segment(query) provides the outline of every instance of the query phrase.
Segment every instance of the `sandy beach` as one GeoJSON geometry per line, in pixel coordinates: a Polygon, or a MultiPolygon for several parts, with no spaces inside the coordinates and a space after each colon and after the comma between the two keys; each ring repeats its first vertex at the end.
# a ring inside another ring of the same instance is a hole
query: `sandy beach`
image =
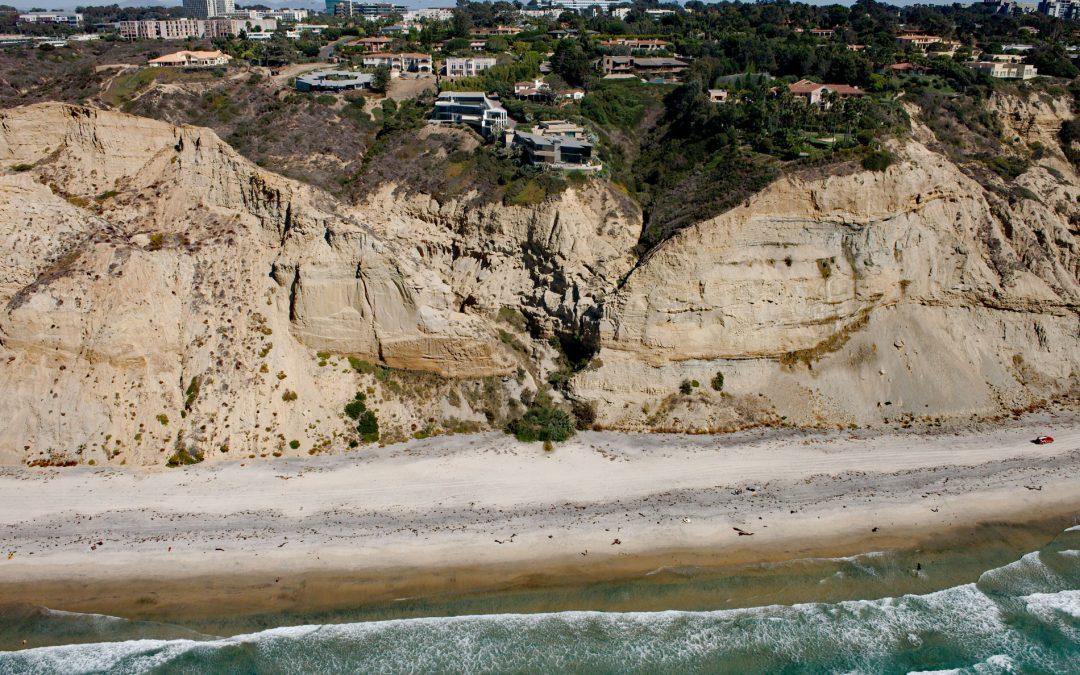
{"type": "Polygon", "coordinates": [[[883,550],[982,522],[1021,522],[1080,513],[1080,418],[1073,413],[1040,413],[1001,425],[964,431],[905,432],[812,432],[761,430],[721,436],[632,435],[604,432],[584,432],[550,453],[499,434],[439,437],[339,456],[255,462],[239,461],[174,469],[69,468],[0,470],[0,598],[56,608],[134,616],[199,616],[226,611],[315,610],[363,601],[560,583],[559,579],[613,579],[676,564],[711,565],[883,550]],[[1056,443],[1040,446],[1029,441],[1039,433],[1053,433],[1056,443]]]}

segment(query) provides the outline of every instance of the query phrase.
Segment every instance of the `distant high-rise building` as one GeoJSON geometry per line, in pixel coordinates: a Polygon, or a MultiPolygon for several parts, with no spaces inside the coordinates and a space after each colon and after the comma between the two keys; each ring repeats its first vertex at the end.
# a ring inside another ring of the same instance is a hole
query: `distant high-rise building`
{"type": "Polygon", "coordinates": [[[1052,17],[1068,19],[1073,19],[1080,18],[1080,2],[1072,0],[1044,0],[1038,4],[1038,12],[1052,17]]]}
{"type": "Polygon", "coordinates": [[[207,18],[227,15],[235,12],[235,7],[234,0],[183,0],[183,5],[186,15],[192,18],[207,18]]]}
{"type": "Polygon", "coordinates": [[[387,3],[358,2],[354,0],[325,0],[326,13],[330,15],[361,17],[369,19],[378,18],[384,18],[396,14],[404,14],[407,10],[407,6],[387,3]]]}

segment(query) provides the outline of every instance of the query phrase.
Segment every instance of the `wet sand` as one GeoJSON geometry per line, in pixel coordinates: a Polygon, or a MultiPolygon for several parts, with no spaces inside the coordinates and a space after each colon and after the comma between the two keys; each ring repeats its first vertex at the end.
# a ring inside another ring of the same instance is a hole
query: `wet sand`
{"type": "Polygon", "coordinates": [[[1001,427],[944,433],[792,432],[758,431],[722,436],[636,435],[588,432],[548,453],[499,434],[434,438],[341,456],[254,463],[238,462],[173,469],[0,469],[0,598],[61,609],[136,617],[190,618],[283,611],[313,612],[389,600],[635,578],[658,569],[693,566],[721,573],[726,566],[809,557],[832,557],[908,547],[987,522],[1065,521],[1080,512],[1080,423],[1074,415],[1042,413],[1001,427]],[[1049,429],[1057,439],[1051,446],[1032,446],[1029,439],[1049,429]]]}

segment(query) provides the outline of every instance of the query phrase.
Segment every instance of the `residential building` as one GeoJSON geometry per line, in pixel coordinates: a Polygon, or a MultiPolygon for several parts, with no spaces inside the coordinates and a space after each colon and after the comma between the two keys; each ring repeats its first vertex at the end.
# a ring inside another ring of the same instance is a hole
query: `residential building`
{"type": "Polygon", "coordinates": [[[360,38],[349,43],[350,46],[355,46],[360,47],[365,53],[378,53],[384,50],[393,42],[393,38],[382,36],[377,37],[370,37],[360,38]]]}
{"type": "Polygon", "coordinates": [[[671,57],[644,57],[607,55],[603,57],[600,63],[606,77],[619,76],[650,77],[678,75],[688,67],[687,62],[671,57]]]}
{"type": "Polygon", "coordinates": [[[381,52],[364,55],[362,62],[365,67],[378,67],[385,66],[393,70],[404,72],[433,72],[433,63],[431,55],[419,53],[391,53],[381,52]]]}
{"type": "Polygon", "coordinates": [[[293,31],[299,34],[305,32],[309,32],[317,35],[322,33],[327,27],[327,26],[319,24],[312,24],[298,23],[293,26],[293,31]]]}
{"type": "Polygon", "coordinates": [[[512,26],[496,26],[494,27],[486,27],[476,28],[470,31],[470,35],[480,37],[505,36],[514,36],[524,31],[521,28],[512,26]]]}
{"type": "Polygon", "coordinates": [[[995,78],[1028,80],[1037,76],[1037,69],[1034,65],[1020,63],[991,61],[981,61],[977,62],[969,62],[965,64],[974,71],[988,75],[995,78]]]}
{"type": "Polygon", "coordinates": [[[380,34],[385,35],[390,35],[407,34],[412,30],[419,30],[423,28],[420,24],[400,23],[382,27],[379,30],[380,34]]]}
{"type": "Polygon", "coordinates": [[[458,123],[472,126],[485,135],[491,135],[508,126],[510,122],[506,111],[497,100],[489,97],[483,92],[441,92],[436,100],[434,110],[430,120],[434,123],[458,123]]]}
{"type": "Polygon", "coordinates": [[[231,57],[219,51],[180,51],[153,59],[148,62],[151,67],[167,67],[200,68],[218,67],[227,65],[231,57]]]}
{"type": "Polygon", "coordinates": [[[185,13],[188,17],[202,19],[229,15],[235,12],[235,7],[234,0],[183,0],[183,5],[185,13]]]}
{"type": "Polygon", "coordinates": [[[120,36],[126,39],[152,39],[175,40],[204,37],[206,33],[206,21],[197,19],[174,19],[170,20],[154,20],[120,21],[118,29],[120,36]]]}
{"type": "Polygon", "coordinates": [[[498,61],[493,57],[448,57],[444,63],[443,74],[448,78],[470,77],[474,76],[483,71],[496,65],[498,61]]]}
{"type": "Polygon", "coordinates": [[[309,18],[310,12],[306,9],[298,9],[282,8],[263,12],[263,16],[253,18],[272,18],[280,21],[301,22],[309,18]]]}
{"type": "Polygon", "coordinates": [[[814,28],[807,31],[812,36],[820,38],[829,38],[833,37],[835,33],[835,29],[828,29],[814,28]]]}
{"type": "Polygon", "coordinates": [[[236,36],[243,32],[250,36],[261,33],[268,36],[277,29],[277,21],[273,19],[223,19],[176,19],[164,20],[120,21],[118,30],[121,37],[128,39],[148,39],[179,40],[191,38],[236,36]]]}
{"type": "Polygon", "coordinates": [[[53,24],[59,24],[74,28],[81,27],[83,23],[83,14],[75,12],[52,12],[37,11],[24,13],[18,15],[18,21],[22,23],[53,24]]]}
{"type": "Polygon", "coordinates": [[[560,136],[580,140],[587,140],[588,136],[586,131],[583,127],[565,120],[548,120],[539,122],[536,126],[538,132],[546,136],[560,136]]]}
{"type": "Polygon", "coordinates": [[[538,4],[544,8],[559,8],[562,10],[566,10],[578,12],[591,11],[595,13],[610,13],[611,9],[614,5],[622,4],[622,0],[546,0],[538,4]]]}
{"type": "Polygon", "coordinates": [[[550,136],[536,133],[516,132],[512,141],[514,147],[520,148],[523,160],[532,165],[547,165],[559,168],[571,169],[598,168],[600,166],[591,166],[593,146],[589,142],[564,136],[550,136]]]}
{"type": "Polygon", "coordinates": [[[373,74],[330,70],[332,71],[321,71],[298,76],[295,81],[295,88],[299,91],[324,91],[339,92],[343,91],[370,88],[374,78],[373,74]]]}
{"type": "Polygon", "coordinates": [[[932,44],[940,43],[943,39],[938,36],[913,33],[897,34],[896,43],[902,47],[913,46],[924,50],[932,44]]]}
{"type": "Polygon", "coordinates": [[[831,94],[842,97],[855,96],[862,96],[865,92],[858,87],[844,84],[820,84],[804,79],[795,83],[788,85],[789,92],[795,96],[805,99],[811,105],[828,105],[828,100],[825,95],[831,94]]]}
{"type": "Polygon", "coordinates": [[[928,67],[908,62],[901,62],[885,66],[880,70],[884,74],[911,75],[924,74],[930,70],[928,67]]]}
{"type": "Polygon", "coordinates": [[[516,98],[525,99],[550,99],[554,95],[549,86],[543,79],[533,79],[535,80],[518,82],[514,84],[514,94],[516,98]]]}
{"type": "Polygon", "coordinates": [[[723,89],[708,89],[707,92],[711,103],[722,103],[727,101],[729,95],[727,90],[723,89]]]}
{"type": "Polygon", "coordinates": [[[664,40],[639,38],[619,37],[601,41],[600,45],[604,47],[613,48],[623,47],[628,48],[633,51],[641,51],[650,52],[670,49],[671,43],[664,40]]]}
{"type": "Polygon", "coordinates": [[[487,46],[486,40],[474,40],[469,42],[469,46],[472,51],[481,52],[485,51],[487,46]]]}
{"type": "Polygon", "coordinates": [[[395,15],[402,15],[407,11],[407,7],[403,5],[383,3],[357,2],[353,0],[325,0],[326,13],[330,15],[356,17],[370,19],[386,18],[395,15]]]}
{"type": "Polygon", "coordinates": [[[424,8],[406,11],[402,15],[403,20],[408,21],[431,21],[448,20],[453,17],[453,10],[450,8],[439,7],[437,8],[424,8]]]}

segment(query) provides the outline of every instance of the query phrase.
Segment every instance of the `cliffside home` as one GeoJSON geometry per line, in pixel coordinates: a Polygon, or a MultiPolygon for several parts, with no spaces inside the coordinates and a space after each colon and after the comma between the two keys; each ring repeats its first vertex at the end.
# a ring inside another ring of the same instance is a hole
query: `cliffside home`
{"type": "Polygon", "coordinates": [[[218,50],[213,51],[180,51],[153,59],[148,62],[151,67],[211,68],[227,65],[232,58],[218,50]]]}
{"type": "Polygon", "coordinates": [[[820,84],[804,79],[795,83],[788,85],[789,92],[795,96],[805,99],[810,105],[820,105],[827,104],[826,94],[832,94],[843,97],[854,96],[862,96],[865,92],[858,87],[844,84],[820,84]]]}
{"type": "Polygon", "coordinates": [[[491,135],[508,126],[510,122],[506,111],[497,100],[489,97],[483,92],[441,92],[436,100],[434,109],[430,122],[435,123],[453,123],[470,125],[485,135],[491,135]]]}

